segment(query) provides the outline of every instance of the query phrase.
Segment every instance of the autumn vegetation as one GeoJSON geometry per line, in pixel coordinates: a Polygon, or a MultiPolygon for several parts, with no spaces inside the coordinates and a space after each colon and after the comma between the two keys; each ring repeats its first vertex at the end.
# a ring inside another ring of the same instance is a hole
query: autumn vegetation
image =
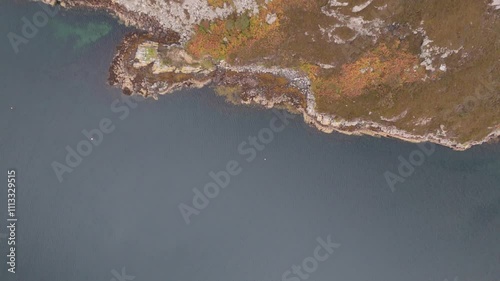
{"type": "MultiPolygon", "coordinates": [[[[340,56],[340,62],[343,66],[339,69],[323,69],[314,62],[330,57],[335,53],[345,54],[345,50],[339,48],[333,44],[321,40],[312,45],[300,37],[302,33],[299,28],[310,23],[315,26],[327,24],[331,19],[326,17],[320,11],[325,1],[315,0],[276,0],[262,7],[257,15],[241,14],[234,14],[226,18],[213,21],[205,21],[196,27],[195,34],[187,46],[188,52],[198,58],[209,56],[216,60],[224,60],[237,64],[253,63],[256,59],[265,64],[263,57],[274,57],[274,63],[279,62],[283,65],[304,71],[311,78],[313,91],[316,95],[322,97],[321,101],[332,102],[341,97],[355,97],[365,94],[375,87],[382,85],[386,87],[397,88],[404,84],[417,82],[425,76],[425,72],[419,66],[419,58],[411,52],[408,43],[402,43],[398,40],[393,40],[373,46],[365,43],[367,51],[350,61],[351,57],[340,56]],[[267,21],[268,15],[275,15],[278,19],[270,25],[267,21]]],[[[262,76],[261,83],[268,85],[271,80],[280,87],[276,78],[271,79],[262,76]]],[[[222,0],[212,0],[211,5],[223,5],[222,0]]],[[[323,36],[320,34],[312,34],[317,28],[310,26],[311,36],[323,36]]],[[[355,43],[364,43],[359,40],[355,43]]]]}
{"type": "Polygon", "coordinates": [[[215,59],[224,59],[229,60],[232,54],[244,46],[250,46],[267,35],[272,30],[279,25],[278,21],[271,25],[266,23],[264,13],[255,16],[251,16],[245,13],[240,15],[234,14],[225,19],[218,19],[212,22],[204,21],[196,27],[196,34],[188,45],[188,51],[196,57],[199,58],[203,56],[208,55],[215,59]]]}
{"type": "MultiPolygon", "coordinates": [[[[500,85],[495,79],[500,73],[499,56],[500,21],[497,16],[485,13],[488,5],[483,1],[457,0],[430,0],[416,1],[388,0],[384,1],[393,13],[380,14],[373,5],[358,14],[368,19],[385,18],[386,25],[378,39],[361,36],[344,45],[332,43],[318,28],[332,25],[332,19],[320,11],[328,0],[274,0],[264,5],[264,0],[257,0],[262,4],[258,14],[234,14],[226,18],[203,22],[195,28],[195,34],[187,45],[188,52],[197,58],[210,57],[215,61],[224,60],[234,65],[257,64],[290,68],[301,71],[310,78],[318,112],[332,114],[349,120],[360,119],[378,122],[408,113],[390,125],[416,133],[423,134],[440,130],[442,125],[459,138],[465,140],[481,138],[495,126],[500,117],[500,85]],[[421,65],[420,55],[423,36],[404,29],[410,27],[415,28],[422,25],[436,47],[463,48],[460,53],[443,59],[436,56],[436,64],[446,63],[447,71],[427,72],[421,65]],[[477,82],[489,76],[488,88],[477,82]],[[268,25],[267,19],[272,15],[277,15],[277,20],[268,25]],[[476,96],[473,103],[465,102],[476,96]]],[[[267,74],[261,77],[254,77],[262,86],[267,96],[294,95],[285,81],[267,74]]],[[[231,1],[217,0],[208,0],[212,6],[219,7],[231,1]]],[[[239,92],[245,89],[227,86],[222,92],[239,92]]],[[[350,29],[339,30],[338,36],[351,37],[350,29]]],[[[353,1],[359,4],[366,1],[353,1]]]]}
{"type": "Polygon", "coordinates": [[[313,83],[313,90],[317,95],[328,96],[334,99],[342,96],[355,97],[367,92],[368,90],[381,85],[393,88],[397,88],[402,86],[406,83],[411,83],[419,81],[425,77],[425,72],[419,64],[419,60],[417,56],[408,52],[405,47],[401,46],[398,40],[391,47],[383,43],[373,50],[365,53],[357,60],[351,63],[344,64],[341,68],[340,73],[329,74],[317,67],[311,66],[302,68],[306,70],[313,83]]]}
{"type": "Polygon", "coordinates": [[[224,6],[224,4],[231,6],[234,5],[233,1],[231,0],[208,0],[208,4],[213,7],[216,8],[223,8],[224,6]]]}

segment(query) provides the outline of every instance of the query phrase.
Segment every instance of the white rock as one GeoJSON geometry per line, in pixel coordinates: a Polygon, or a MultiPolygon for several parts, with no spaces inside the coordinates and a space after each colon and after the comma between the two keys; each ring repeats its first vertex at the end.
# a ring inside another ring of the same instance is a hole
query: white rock
{"type": "Polygon", "coordinates": [[[277,19],[277,15],[273,13],[274,14],[268,14],[266,17],[266,22],[270,25],[274,23],[274,21],[275,23],[277,19]]]}

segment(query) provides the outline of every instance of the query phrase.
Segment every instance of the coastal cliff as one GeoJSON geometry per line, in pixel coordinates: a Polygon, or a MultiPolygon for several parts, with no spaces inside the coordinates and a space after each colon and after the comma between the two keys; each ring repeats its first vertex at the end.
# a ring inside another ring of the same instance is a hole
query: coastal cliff
{"type": "Polygon", "coordinates": [[[356,0],[352,1],[320,0],[168,0],[117,0],[109,1],[87,0],[42,0],[49,4],[72,8],[103,9],[142,31],[127,35],[119,47],[110,69],[109,83],[122,89],[126,95],[137,94],[153,98],[187,87],[213,87],[218,94],[235,104],[254,104],[268,108],[281,107],[302,115],[306,122],[325,132],[391,137],[413,142],[432,142],[461,151],[500,138],[500,87],[498,79],[500,72],[500,11],[491,1],[445,0],[428,0],[415,3],[399,0],[356,0]]]}

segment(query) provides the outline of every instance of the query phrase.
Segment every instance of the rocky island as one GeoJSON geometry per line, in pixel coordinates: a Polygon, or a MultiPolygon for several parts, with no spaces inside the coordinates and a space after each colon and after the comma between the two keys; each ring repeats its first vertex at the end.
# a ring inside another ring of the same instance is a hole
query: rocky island
{"type": "Polygon", "coordinates": [[[269,108],[278,107],[303,115],[305,121],[322,131],[390,137],[416,142],[432,142],[458,150],[464,150],[481,143],[496,141],[500,138],[500,0],[429,0],[415,1],[393,0],[39,0],[48,4],[71,8],[102,9],[141,31],[126,36],[119,47],[110,69],[109,82],[129,95],[136,94],[154,98],[187,87],[213,87],[218,94],[235,104],[253,104],[269,108]]]}

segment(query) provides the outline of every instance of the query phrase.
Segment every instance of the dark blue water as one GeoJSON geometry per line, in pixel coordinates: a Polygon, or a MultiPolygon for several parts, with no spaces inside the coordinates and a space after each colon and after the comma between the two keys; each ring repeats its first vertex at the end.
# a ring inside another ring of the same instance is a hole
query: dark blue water
{"type": "Polygon", "coordinates": [[[1,233],[7,233],[7,169],[17,170],[16,274],[7,272],[7,240],[0,238],[0,280],[44,281],[65,280],[107,280],[263,281],[282,280],[402,281],[492,281],[500,279],[500,145],[486,145],[460,153],[439,147],[403,182],[397,183],[393,193],[384,177],[386,170],[397,174],[399,155],[407,159],[411,153],[419,149],[416,145],[393,140],[322,134],[307,126],[298,116],[250,161],[238,151],[238,146],[268,126],[275,116],[271,111],[228,105],[208,89],[184,91],[153,101],[123,101],[119,91],[106,85],[107,70],[117,44],[128,30],[105,15],[79,11],[59,13],[54,19],[72,26],[81,26],[90,22],[111,24],[114,30],[94,43],[76,51],[72,40],[62,41],[53,36],[55,25],[46,25],[15,54],[7,37],[8,32],[20,32],[24,15],[28,18],[41,9],[39,5],[1,1],[0,9],[0,167],[3,190],[0,194],[1,233]],[[208,172],[224,170],[230,160],[238,161],[241,171],[199,214],[190,216],[190,225],[186,224],[179,210],[180,203],[192,206],[193,188],[201,190],[211,179],[208,172]],[[68,146],[74,149],[85,138],[81,131],[95,129],[107,117],[113,128],[72,171],[64,174],[60,183],[51,165],[55,161],[64,164],[68,146]],[[292,273],[294,267],[313,255],[320,238],[326,240],[329,235],[339,246],[310,273],[292,273]]]}

